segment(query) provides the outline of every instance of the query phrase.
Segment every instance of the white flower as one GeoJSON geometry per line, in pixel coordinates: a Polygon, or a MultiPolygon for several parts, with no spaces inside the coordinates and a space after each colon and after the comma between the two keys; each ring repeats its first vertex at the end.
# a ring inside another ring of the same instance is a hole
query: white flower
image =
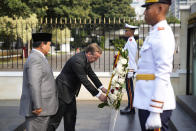
{"type": "Polygon", "coordinates": [[[112,82],[111,85],[113,87],[121,87],[121,85],[117,82],[119,81],[114,81],[116,82],[112,82]]]}
{"type": "Polygon", "coordinates": [[[112,83],[116,83],[114,82],[118,81],[118,76],[119,75],[115,74],[112,79],[112,83]]]}
{"type": "Polygon", "coordinates": [[[118,61],[124,65],[127,64],[127,59],[122,58],[118,61]]]}
{"type": "Polygon", "coordinates": [[[122,49],[122,53],[123,52],[126,50],[122,49]]]}
{"type": "Polygon", "coordinates": [[[121,59],[123,58],[121,57],[119,57],[119,61],[118,61],[117,65],[120,64],[122,65],[121,59]]]}
{"type": "Polygon", "coordinates": [[[127,64],[127,59],[122,59],[121,62],[122,60],[122,64],[125,64],[123,65],[127,64]]]}
{"type": "Polygon", "coordinates": [[[122,71],[121,74],[122,77],[125,77],[127,73],[126,69],[125,71],[122,71]]]}
{"type": "Polygon", "coordinates": [[[123,68],[122,64],[117,64],[116,71],[116,73],[120,74],[124,68],[123,68]]]}
{"type": "MultiPolygon", "coordinates": [[[[112,103],[111,99],[108,98],[107,101],[110,106],[112,106],[113,102],[112,103]]],[[[109,96],[108,95],[108,97],[109,97],[109,96]]]]}
{"type": "Polygon", "coordinates": [[[113,101],[117,99],[117,96],[114,94],[109,94],[110,99],[113,101]]]}
{"type": "Polygon", "coordinates": [[[123,65],[120,60],[119,63],[118,63],[116,68],[123,68],[123,65]]]}
{"type": "Polygon", "coordinates": [[[120,92],[116,89],[115,89],[113,94],[117,96],[117,94],[120,92]]]}
{"type": "Polygon", "coordinates": [[[119,83],[123,84],[125,82],[125,78],[119,78],[118,81],[119,83]]]}
{"type": "Polygon", "coordinates": [[[113,87],[122,87],[118,84],[120,83],[115,83],[115,86],[113,87]]]}

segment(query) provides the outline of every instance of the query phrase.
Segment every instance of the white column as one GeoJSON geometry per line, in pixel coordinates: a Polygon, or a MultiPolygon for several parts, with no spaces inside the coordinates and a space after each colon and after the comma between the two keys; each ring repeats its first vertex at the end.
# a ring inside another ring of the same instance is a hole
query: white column
{"type": "Polygon", "coordinates": [[[191,6],[181,6],[180,9],[181,24],[180,37],[180,66],[179,74],[180,78],[179,83],[178,95],[185,95],[186,93],[186,76],[187,70],[185,69],[187,69],[186,65],[187,59],[187,42],[188,26],[188,22],[190,11],[189,13],[190,7],[191,6]]]}

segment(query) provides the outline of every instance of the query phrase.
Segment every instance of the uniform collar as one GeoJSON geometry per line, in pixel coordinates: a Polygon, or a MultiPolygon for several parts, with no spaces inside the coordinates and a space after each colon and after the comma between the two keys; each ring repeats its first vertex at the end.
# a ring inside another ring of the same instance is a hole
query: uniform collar
{"type": "Polygon", "coordinates": [[[129,39],[133,39],[135,37],[131,36],[130,35],[129,39]]]}
{"type": "Polygon", "coordinates": [[[127,39],[129,40],[127,41],[132,42],[134,37],[132,36],[127,39]]]}
{"type": "Polygon", "coordinates": [[[152,31],[158,28],[159,27],[165,27],[163,26],[167,25],[167,21],[165,20],[163,20],[159,22],[158,23],[151,27],[151,31],[152,31]]]}

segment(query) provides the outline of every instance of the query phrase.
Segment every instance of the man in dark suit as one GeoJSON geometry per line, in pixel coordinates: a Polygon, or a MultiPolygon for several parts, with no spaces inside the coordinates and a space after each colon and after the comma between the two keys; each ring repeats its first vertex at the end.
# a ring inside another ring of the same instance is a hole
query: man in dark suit
{"type": "Polygon", "coordinates": [[[23,77],[23,82],[22,93],[20,103],[20,115],[24,116],[25,118],[25,127],[27,131],[46,131],[48,126],[49,118],[50,116],[55,114],[57,112],[58,106],[58,102],[57,91],[55,83],[55,81],[52,70],[45,56],[49,51],[51,42],[52,34],[46,33],[36,33],[32,35],[33,41],[33,48],[30,55],[27,60],[24,66],[23,77]]]}
{"type": "Polygon", "coordinates": [[[56,114],[57,115],[52,116],[49,123],[48,131],[55,131],[61,121],[62,117],[64,117],[64,130],[67,131],[75,131],[76,116],[77,112],[76,103],[76,97],[78,94],[82,83],[86,89],[94,96],[96,96],[99,100],[104,101],[106,101],[107,97],[105,95],[98,91],[97,87],[98,88],[102,90],[105,94],[108,91],[105,89],[100,81],[96,75],[93,71],[90,64],[94,62],[101,56],[102,52],[101,48],[95,43],[92,44],[88,45],[85,51],[80,53],[75,54],[75,55],[68,60],[64,67],[59,75],[56,80],[58,90],[59,102],[59,108],[56,114]],[[89,77],[94,84],[94,85],[88,80],[87,76],[89,77]],[[95,85],[97,88],[93,86],[95,85]]]}

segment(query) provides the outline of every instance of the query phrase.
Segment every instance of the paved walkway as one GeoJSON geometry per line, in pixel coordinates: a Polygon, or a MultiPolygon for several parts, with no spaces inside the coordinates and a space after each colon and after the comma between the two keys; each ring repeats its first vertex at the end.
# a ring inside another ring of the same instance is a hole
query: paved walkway
{"type": "Polygon", "coordinates": [[[119,111],[118,113],[117,120],[116,119],[114,130],[112,131],[139,131],[141,130],[139,120],[137,113],[137,109],[135,114],[127,114],[121,115],[119,111]]]}
{"type": "MultiPolygon", "coordinates": [[[[137,112],[135,115],[131,114],[127,115],[122,115],[117,111],[111,110],[110,108],[106,107],[102,109],[98,108],[97,105],[101,102],[97,101],[77,101],[78,112],[76,124],[76,131],[131,131],[140,131],[139,118],[138,120],[137,112]],[[117,113],[116,122],[115,119],[115,113],[117,113]]],[[[20,125],[24,122],[24,118],[23,117],[18,115],[19,109],[19,101],[13,100],[1,100],[0,103],[0,131],[13,131],[20,125]]],[[[64,130],[63,125],[63,120],[57,130],[58,131],[62,131],[64,130]]],[[[122,107],[124,106],[126,102],[124,101],[123,100],[122,107]]],[[[24,131],[22,130],[16,130],[19,131],[24,131]]]]}
{"type": "MultiPolygon", "coordinates": [[[[108,131],[109,129],[111,113],[111,111],[108,107],[101,109],[96,106],[101,102],[97,101],[77,101],[77,112],[78,112],[76,124],[76,131],[108,131]]],[[[57,130],[58,131],[63,131],[63,120],[57,130]]]]}
{"type": "Polygon", "coordinates": [[[24,123],[24,119],[23,117],[19,115],[19,101],[11,100],[6,100],[2,101],[1,99],[0,104],[0,131],[12,131],[17,128],[17,126],[21,124],[23,121],[24,123]]]}
{"type": "MultiPolygon", "coordinates": [[[[79,101],[77,102],[78,112],[76,126],[76,131],[108,131],[109,129],[111,112],[110,108],[106,108],[100,109],[96,106],[101,102],[97,101],[79,101]]],[[[11,100],[1,100],[0,103],[0,131],[13,131],[18,126],[22,123],[24,122],[24,118],[18,114],[19,112],[19,101],[11,100]]],[[[59,127],[57,131],[63,131],[63,122],[59,127]]]]}

